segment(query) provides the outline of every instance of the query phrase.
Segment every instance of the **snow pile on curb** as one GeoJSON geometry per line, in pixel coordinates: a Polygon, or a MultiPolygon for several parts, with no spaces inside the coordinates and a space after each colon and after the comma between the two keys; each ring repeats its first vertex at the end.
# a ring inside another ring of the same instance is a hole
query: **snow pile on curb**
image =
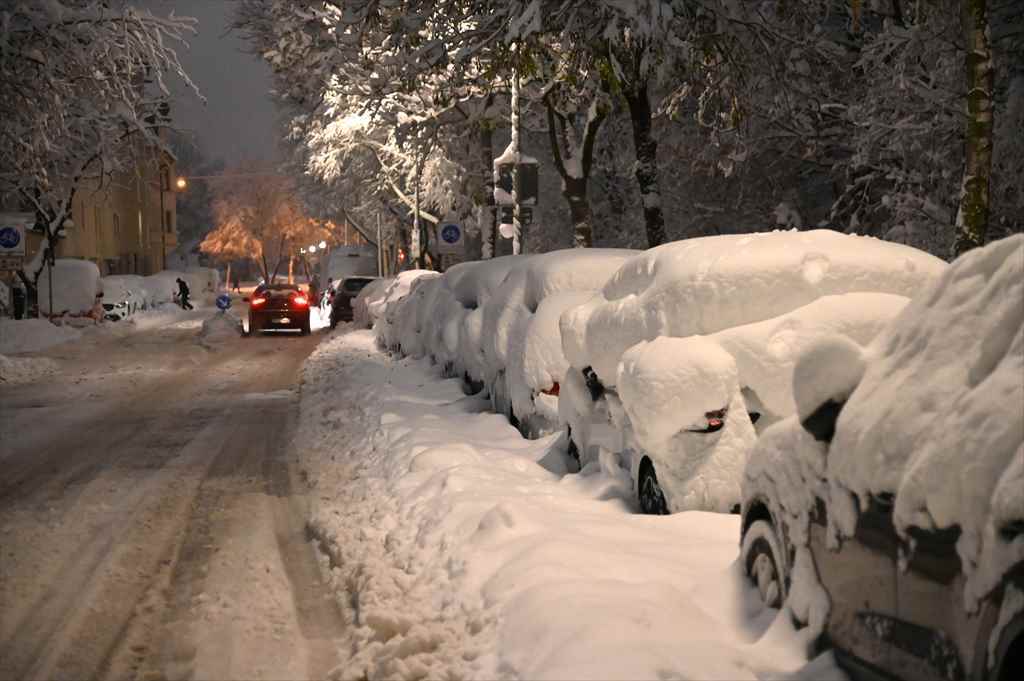
{"type": "Polygon", "coordinates": [[[807,664],[805,636],[793,631],[787,619],[762,610],[756,592],[746,585],[737,562],[738,516],[695,512],[655,518],[634,513],[627,475],[610,462],[579,475],[565,475],[565,455],[558,435],[526,441],[480,397],[465,397],[457,380],[440,378],[425,360],[390,361],[376,347],[371,332],[359,331],[327,339],[307,361],[303,376],[300,429],[295,447],[314,490],[311,530],[325,555],[322,559],[341,605],[352,619],[350,655],[334,673],[343,678],[763,678],[802,670],[837,675],[830,655],[807,664]]]}
{"type": "Polygon", "coordinates": [[[82,332],[70,327],[55,325],[45,319],[26,319],[20,320],[0,319],[0,353],[9,354],[40,351],[46,348],[79,338],[82,332]]]}
{"type": "Polygon", "coordinates": [[[198,337],[200,345],[213,349],[224,343],[238,339],[242,334],[242,323],[239,317],[229,311],[219,312],[204,320],[198,337]]]}
{"type": "Polygon", "coordinates": [[[0,354],[0,384],[9,385],[32,382],[46,376],[56,373],[58,367],[56,362],[47,358],[31,358],[21,357],[11,358],[0,354]]]}

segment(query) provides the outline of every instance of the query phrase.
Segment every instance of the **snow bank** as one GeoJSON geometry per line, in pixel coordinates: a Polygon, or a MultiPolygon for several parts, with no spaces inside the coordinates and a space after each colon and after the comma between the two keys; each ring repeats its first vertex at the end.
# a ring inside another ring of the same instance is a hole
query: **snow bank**
{"type": "MultiPolygon", "coordinates": [[[[1021,483],[1024,444],[1024,236],[1017,235],[969,252],[957,260],[940,279],[912,301],[894,323],[869,346],[865,375],[841,413],[828,461],[829,476],[863,501],[872,493],[895,493],[894,524],[901,534],[911,527],[945,528],[957,525],[962,531],[957,547],[968,582],[966,590],[969,608],[992,587],[1010,563],[1024,559],[1024,535],[1009,542],[998,531],[1011,522],[1024,520],[1024,487],[1021,483]]],[[[855,511],[836,518],[844,535],[854,531],[855,511]]]]}
{"type": "Polygon", "coordinates": [[[907,246],[825,230],[815,230],[704,237],[666,244],[637,255],[625,262],[590,303],[567,311],[561,322],[564,351],[571,365],[579,371],[590,365],[606,385],[615,380],[618,362],[625,350],[638,342],[662,336],[682,337],[704,334],[775,317],[826,295],[859,291],[870,291],[910,296],[946,269],[944,261],[907,246]]]}
{"type": "Polygon", "coordinates": [[[240,318],[229,310],[218,312],[204,320],[198,337],[201,345],[213,349],[224,343],[238,339],[242,334],[242,323],[240,318]]]}
{"type": "Polygon", "coordinates": [[[79,338],[82,332],[67,326],[57,326],[44,319],[30,319],[16,320],[4,318],[0,318],[0,354],[10,354],[39,351],[55,345],[79,338]]]}
{"type": "Polygon", "coordinates": [[[56,373],[58,367],[56,362],[48,358],[8,357],[0,354],[0,385],[10,385],[31,382],[56,373]]]}
{"type": "MultiPolygon", "coordinates": [[[[349,656],[335,672],[342,678],[714,678],[747,679],[773,677],[807,668],[805,642],[783,617],[774,626],[736,564],[737,515],[692,513],[656,518],[635,514],[628,479],[612,470],[594,469],[583,475],[565,475],[556,436],[526,442],[502,417],[487,413],[484,400],[464,397],[458,381],[438,379],[438,368],[408,359],[393,363],[376,351],[369,332],[356,332],[328,339],[311,355],[304,370],[299,439],[300,463],[314,487],[311,527],[340,603],[352,620],[349,656]]],[[[817,673],[838,674],[828,655],[811,663],[817,673]]]]}
{"type": "MultiPolygon", "coordinates": [[[[95,304],[96,294],[101,292],[99,269],[95,263],[86,260],[57,258],[54,263],[52,276],[53,284],[53,314],[60,315],[67,313],[73,315],[83,315],[89,313],[95,304]]],[[[38,281],[38,301],[40,313],[44,315],[50,315],[50,275],[44,270],[38,281]]]]}

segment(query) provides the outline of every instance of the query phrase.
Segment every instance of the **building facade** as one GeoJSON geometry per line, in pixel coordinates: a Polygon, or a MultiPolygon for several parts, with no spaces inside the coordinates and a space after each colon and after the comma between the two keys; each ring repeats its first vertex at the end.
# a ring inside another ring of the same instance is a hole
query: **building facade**
{"type": "MultiPolygon", "coordinates": [[[[178,246],[175,183],[175,159],[168,153],[155,153],[151,150],[138,155],[140,159],[132,168],[117,174],[101,187],[94,183],[85,183],[76,190],[72,204],[71,223],[65,230],[57,248],[56,257],[85,259],[96,263],[102,275],[119,274],[133,274],[148,275],[166,268],[167,255],[178,246]]],[[[40,231],[28,234],[26,259],[30,260],[46,241],[40,231]]]]}

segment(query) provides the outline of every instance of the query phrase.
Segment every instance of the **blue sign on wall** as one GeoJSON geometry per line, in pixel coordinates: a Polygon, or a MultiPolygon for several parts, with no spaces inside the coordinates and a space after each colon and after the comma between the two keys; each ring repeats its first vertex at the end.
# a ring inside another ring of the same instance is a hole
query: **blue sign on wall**
{"type": "Polygon", "coordinates": [[[230,295],[226,293],[222,293],[217,297],[216,301],[216,305],[221,311],[225,311],[231,307],[231,300],[230,295]]]}
{"type": "Polygon", "coordinates": [[[7,249],[15,249],[21,241],[21,237],[17,229],[10,227],[0,228],[0,247],[7,249]]]}
{"type": "Polygon", "coordinates": [[[447,244],[455,244],[461,239],[461,228],[455,224],[444,224],[441,230],[441,237],[447,244]]]}

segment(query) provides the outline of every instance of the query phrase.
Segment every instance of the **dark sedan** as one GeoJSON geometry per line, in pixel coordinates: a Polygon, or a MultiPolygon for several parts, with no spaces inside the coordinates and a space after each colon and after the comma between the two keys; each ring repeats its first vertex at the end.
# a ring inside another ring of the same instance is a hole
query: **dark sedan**
{"type": "Polygon", "coordinates": [[[258,290],[249,301],[249,334],[256,334],[266,330],[277,329],[288,329],[299,330],[303,336],[311,332],[310,321],[310,304],[308,296],[297,285],[283,284],[274,284],[258,290]]]}
{"type": "Polygon", "coordinates": [[[333,330],[339,321],[353,321],[354,313],[352,303],[366,285],[373,281],[377,277],[347,277],[337,283],[333,300],[330,317],[330,325],[333,330]]]}

